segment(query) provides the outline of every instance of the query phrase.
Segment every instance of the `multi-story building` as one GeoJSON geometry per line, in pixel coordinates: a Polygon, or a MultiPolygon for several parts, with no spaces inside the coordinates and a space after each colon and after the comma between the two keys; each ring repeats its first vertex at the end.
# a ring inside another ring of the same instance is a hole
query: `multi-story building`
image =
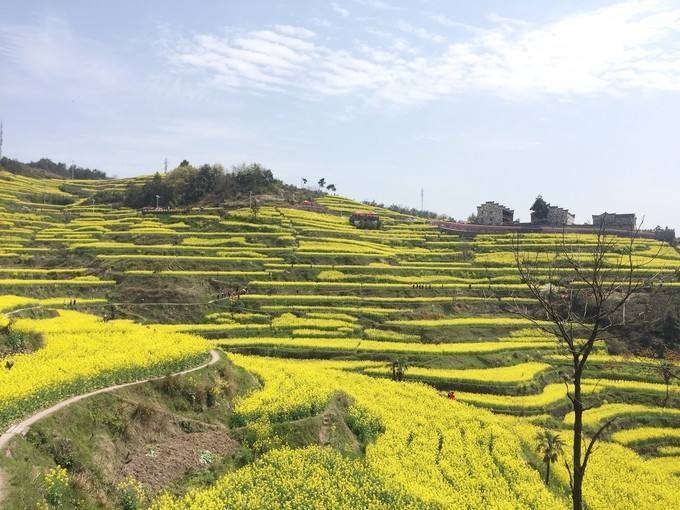
{"type": "Polygon", "coordinates": [[[547,204],[547,212],[545,217],[538,217],[535,211],[531,211],[531,224],[540,224],[552,226],[556,226],[573,225],[575,222],[575,215],[569,212],[569,210],[560,207],[547,204]]]}
{"type": "Polygon", "coordinates": [[[603,225],[608,228],[625,230],[635,230],[637,225],[637,221],[635,213],[626,213],[622,214],[616,213],[609,213],[605,212],[598,215],[592,215],[593,226],[597,228],[602,228],[603,225]]]}
{"type": "Polygon", "coordinates": [[[477,207],[477,219],[475,223],[485,225],[510,225],[513,223],[514,211],[498,203],[491,201],[487,201],[477,207]]]}
{"type": "Polygon", "coordinates": [[[547,222],[550,225],[562,226],[567,225],[573,225],[575,222],[575,215],[568,211],[570,210],[556,206],[550,206],[548,210],[547,222]]]}

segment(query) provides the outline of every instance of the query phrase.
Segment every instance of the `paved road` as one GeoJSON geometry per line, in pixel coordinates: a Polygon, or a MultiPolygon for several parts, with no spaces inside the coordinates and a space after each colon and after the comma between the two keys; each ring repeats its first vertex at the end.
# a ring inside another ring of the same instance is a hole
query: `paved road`
{"type": "MultiPolygon", "coordinates": [[[[119,389],[152,381],[164,378],[166,376],[162,376],[106,387],[84,394],[76,396],[70,398],[38,412],[13,425],[0,436],[0,455],[12,439],[18,435],[25,435],[31,426],[42,419],[64,408],[77,402],[95,395],[111,392],[119,389]]],[[[201,369],[216,363],[220,358],[220,353],[216,350],[210,350],[211,358],[209,362],[199,366],[178,372],[171,375],[184,375],[201,369]]],[[[0,501],[2,501],[4,494],[4,487],[7,481],[0,469],[0,501]]]]}

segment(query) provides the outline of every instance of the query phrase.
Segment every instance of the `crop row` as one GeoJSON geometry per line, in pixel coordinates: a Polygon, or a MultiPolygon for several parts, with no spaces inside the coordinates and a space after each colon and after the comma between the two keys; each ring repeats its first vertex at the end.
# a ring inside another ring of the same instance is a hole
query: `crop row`
{"type": "Polygon", "coordinates": [[[42,320],[20,319],[13,325],[16,330],[43,334],[44,346],[33,353],[13,355],[7,362],[7,367],[0,371],[0,427],[15,419],[56,400],[60,400],[72,394],[86,392],[95,388],[137,379],[153,374],[159,375],[195,363],[205,355],[208,346],[204,340],[188,335],[166,332],[154,327],[136,325],[130,321],[114,321],[104,322],[97,317],[73,311],[60,311],[58,317],[42,320]]]}
{"type": "MultiPolygon", "coordinates": [[[[534,448],[528,448],[538,429],[516,419],[499,417],[441,397],[431,388],[418,384],[373,379],[346,371],[361,367],[355,363],[283,360],[233,355],[233,361],[263,379],[264,387],[237,403],[236,414],[255,425],[295,419],[321,413],[340,387],[352,403],[348,420],[358,435],[370,439],[363,466],[375,476],[375,483],[370,484],[350,470],[339,467],[337,471],[322,472],[329,460],[316,457],[305,460],[290,456],[284,449],[276,469],[254,468],[243,472],[243,480],[228,475],[219,481],[215,489],[199,489],[182,498],[165,497],[155,510],[197,510],[201,508],[247,508],[247,496],[261,497],[263,486],[258,480],[271,479],[271,484],[265,484],[272,502],[289,495],[303,504],[317,498],[312,505],[330,508],[506,508],[563,509],[569,504],[561,489],[551,491],[540,479],[541,474],[530,463],[527,457],[534,448]],[[394,492],[367,503],[364,490],[376,495],[374,488],[388,487],[415,500],[409,501],[395,499],[394,492]],[[337,494],[336,487],[344,488],[345,500],[337,494]],[[240,488],[253,489],[245,495],[240,488]],[[287,461],[296,464],[288,468],[287,461]]],[[[670,474],[647,463],[620,446],[604,444],[591,459],[590,479],[597,483],[585,485],[585,502],[589,509],[674,507],[678,484],[670,474]]],[[[555,465],[556,476],[567,477],[563,467],[555,465]]]]}
{"type": "Polygon", "coordinates": [[[632,429],[622,430],[612,434],[612,440],[621,444],[628,446],[640,446],[657,443],[670,444],[680,446],[680,428],[674,427],[641,427],[632,429]]]}
{"type": "MultiPolygon", "coordinates": [[[[495,385],[506,385],[515,386],[520,383],[533,381],[537,376],[551,368],[549,364],[537,362],[526,362],[515,365],[480,369],[447,369],[427,368],[415,366],[409,367],[406,373],[406,379],[412,379],[427,382],[443,383],[454,385],[459,383],[490,386],[495,385]]],[[[392,371],[385,367],[368,368],[363,372],[371,375],[389,376],[392,371]]]]}
{"type": "MultiPolygon", "coordinates": [[[[638,420],[646,418],[658,418],[674,420],[680,423],[680,409],[657,407],[639,404],[617,403],[612,404],[605,404],[599,407],[588,410],[584,415],[583,422],[584,426],[593,429],[598,427],[608,420],[615,418],[618,420],[638,420]]],[[[565,416],[564,421],[565,425],[572,425],[574,420],[574,413],[570,413],[565,416]]]]}
{"type": "Polygon", "coordinates": [[[192,255],[162,255],[140,254],[131,253],[127,254],[98,254],[97,258],[103,260],[135,260],[158,261],[179,261],[202,262],[236,263],[249,262],[261,262],[265,260],[270,261],[283,259],[258,255],[256,256],[214,256],[192,255]]]}
{"type": "MultiPolygon", "coordinates": [[[[529,395],[515,396],[475,393],[461,393],[459,399],[468,403],[502,412],[515,413],[525,413],[532,414],[544,412],[568,403],[565,385],[556,383],[545,386],[539,395],[529,395]]],[[[665,394],[665,385],[659,384],[631,381],[583,379],[583,385],[584,393],[589,395],[606,392],[608,394],[614,392],[625,393],[631,398],[637,395],[652,396],[661,396],[665,394]]],[[[674,394],[680,392],[680,388],[672,390],[674,394]]],[[[597,412],[593,415],[597,421],[597,412]]]]}
{"type": "MultiPolygon", "coordinates": [[[[413,283],[379,283],[347,282],[292,281],[291,281],[254,281],[250,283],[254,286],[277,288],[291,288],[304,289],[308,288],[329,289],[367,289],[406,290],[415,288],[413,283]]],[[[486,283],[469,284],[469,283],[440,283],[432,285],[431,289],[471,289],[512,290],[526,290],[526,285],[520,283],[512,284],[486,283]]]]}
{"type": "MultiPolygon", "coordinates": [[[[457,302],[496,303],[498,299],[479,296],[430,296],[416,297],[337,295],[318,294],[247,294],[242,296],[241,300],[253,302],[273,302],[296,303],[302,302],[315,303],[352,303],[397,304],[453,304],[457,302]]],[[[501,302],[507,301],[525,304],[536,303],[532,298],[512,298],[501,298],[501,302]]]]}
{"type": "Polygon", "coordinates": [[[53,286],[74,286],[78,287],[111,286],[117,283],[113,280],[102,280],[95,277],[87,276],[89,277],[78,277],[70,279],[0,279],[0,287],[30,287],[53,286]]]}
{"type": "MultiPolygon", "coordinates": [[[[4,312],[24,307],[41,306],[58,308],[59,307],[66,308],[74,298],[68,297],[62,297],[46,298],[40,299],[28,297],[9,295],[0,295],[0,312],[4,312]]],[[[81,305],[106,303],[106,299],[100,298],[78,298],[76,304],[81,305]]]]}
{"type": "Polygon", "coordinates": [[[308,312],[312,311],[323,312],[328,311],[346,313],[351,313],[359,315],[379,316],[380,317],[407,313],[412,310],[405,308],[384,308],[365,306],[367,307],[351,306],[334,306],[312,305],[264,305],[259,308],[264,311],[277,313],[289,311],[292,312],[308,312]]]}
{"type": "Polygon", "coordinates": [[[152,270],[126,270],[124,274],[131,276],[160,276],[179,277],[194,276],[207,277],[211,276],[218,277],[236,277],[240,278],[251,277],[259,277],[269,275],[274,271],[239,271],[235,270],[231,271],[209,270],[160,270],[156,271],[152,270]]]}
{"type": "Polygon", "coordinates": [[[389,354],[432,355],[477,354],[554,348],[555,342],[476,342],[433,344],[365,340],[358,338],[329,338],[322,340],[311,338],[300,338],[292,339],[277,337],[255,337],[251,338],[229,338],[218,340],[219,344],[227,348],[271,348],[293,350],[311,350],[330,353],[337,352],[375,353],[389,354]]]}

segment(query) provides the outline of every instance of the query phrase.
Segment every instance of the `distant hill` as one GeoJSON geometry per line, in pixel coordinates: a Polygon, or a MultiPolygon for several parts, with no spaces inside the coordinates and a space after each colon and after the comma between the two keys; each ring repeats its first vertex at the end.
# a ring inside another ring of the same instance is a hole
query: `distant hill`
{"type": "Polygon", "coordinates": [[[68,166],[64,163],[60,162],[55,162],[47,158],[41,158],[40,160],[28,163],[24,163],[14,159],[3,157],[0,161],[0,167],[14,174],[37,178],[62,178],[85,179],[108,179],[107,174],[103,171],[95,169],[86,168],[75,165],[68,166]]]}

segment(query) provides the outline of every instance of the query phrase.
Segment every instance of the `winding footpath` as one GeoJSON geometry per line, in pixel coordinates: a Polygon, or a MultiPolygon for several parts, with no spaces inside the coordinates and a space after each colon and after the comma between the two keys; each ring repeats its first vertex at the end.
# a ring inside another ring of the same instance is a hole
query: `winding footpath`
{"type": "MultiPolygon", "coordinates": [[[[82,400],[99,394],[112,392],[127,387],[163,379],[165,375],[102,388],[91,392],[72,397],[40,411],[9,427],[0,437],[0,455],[4,450],[12,439],[19,435],[25,435],[31,426],[46,417],[62,409],[82,400]]],[[[222,358],[218,350],[210,350],[211,358],[207,363],[175,373],[171,374],[173,376],[179,376],[200,370],[216,363],[222,358]]],[[[4,498],[5,489],[7,481],[1,469],[0,471],[0,503],[4,498]]]]}

